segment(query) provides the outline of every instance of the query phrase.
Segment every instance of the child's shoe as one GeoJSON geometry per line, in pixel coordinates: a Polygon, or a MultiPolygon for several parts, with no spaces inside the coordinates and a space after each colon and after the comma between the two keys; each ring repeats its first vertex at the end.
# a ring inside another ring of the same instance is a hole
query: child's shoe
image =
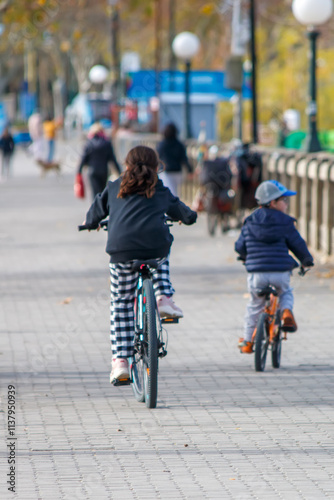
{"type": "Polygon", "coordinates": [[[249,354],[253,353],[253,348],[254,342],[250,341],[246,341],[242,338],[239,339],[238,348],[239,348],[241,353],[249,353],[249,354]]]}
{"type": "Polygon", "coordinates": [[[176,305],[172,299],[172,297],[169,297],[165,295],[160,295],[162,296],[157,297],[157,304],[160,316],[160,317],[165,318],[165,317],[170,318],[182,318],[183,314],[182,310],[178,307],[176,305]]]}
{"type": "Polygon", "coordinates": [[[110,376],[110,383],[114,384],[114,383],[118,381],[122,381],[129,380],[130,377],[129,370],[128,360],[125,358],[114,358],[112,361],[112,370],[110,376]]]}
{"type": "Polygon", "coordinates": [[[292,333],[297,331],[297,325],[293,315],[292,311],[288,309],[284,309],[282,315],[282,330],[288,332],[292,333]]]}

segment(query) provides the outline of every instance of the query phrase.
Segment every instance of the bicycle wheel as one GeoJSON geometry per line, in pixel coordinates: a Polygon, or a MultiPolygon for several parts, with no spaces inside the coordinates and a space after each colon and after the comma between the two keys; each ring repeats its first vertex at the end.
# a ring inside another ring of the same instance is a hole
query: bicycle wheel
{"type": "Polygon", "coordinates": [[[267,314],[262,312],[258,320],[257,326],[257,330],[255,340],[255,371],[264,371],[266,360],[269,343],[269,334],[267,328],[267,314]]]}
{"type": "Polygon", "coordinates": [[[135,398],[138,402],[145,402],[144,377],[144,364],[142,355],[141,355],[137,351],[131,361],[132,388],[135,398]]]}
{"type": "Polygon", "coordinates": [[[155,408],[157,402],[158,380],[158,343],[157,334],[156,311],[156,303],[152,283],[150,279],[145,279],[143,285],[143,292],[145,304],[144,319],[144,326],[147,343],[144,350],[144,379],[145,401],[147,408],[155,408]]]}
{"type": "Polygon", "coordinates": [[[275,337],[273,341],[272,348],[272,365],[275,369],[280,367],[281,356],[282,344],[282,333],[280,323],[280,314],[278,311],[276,319],[276,323],[278,326],[278,332],[275,337]]]}

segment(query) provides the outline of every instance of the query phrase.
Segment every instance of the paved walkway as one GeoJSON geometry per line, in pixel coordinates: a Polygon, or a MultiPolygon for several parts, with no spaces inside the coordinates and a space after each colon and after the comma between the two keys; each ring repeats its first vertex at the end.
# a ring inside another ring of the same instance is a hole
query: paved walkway
{"type": "Polygon", "coordinates": [[[273,370],[269,364],[264,374],[254,373],[252,356],[239,354],[235,344],[241,333],[245,306],[245,270],[235,259],[232,234],[208,238],[203,217],[195,227],[174,227],[175,241],[172,254],[172,276],[178,304],[184,309],[185,317],[180,324],[169,326],[168,356],[160,363],[158,408],[150,410],[135,401],[130,387],[112,388],[108,379],[110,369],[108,291],[108,257],[104,253],[105,233],[78,233],[75,228],[84,218],[88,202],[74,199],[72,192],[74,166],[77,160],[75,148],[62,149],[64,173],[59,177],[51,173],[41,180],[37,167],[20,152],[16,157],[13,180],[0,184],[0,301],[1,459],[0,498],[25,500],[82,499],[145,500],[149,499],[316,500],[334,498],[333,463],[334,454],[333,377],[334,373],[333,312],[333,274],[330,269],[320,266],[304,278],[294,277],[299,332],[283,344],[282,369],[273,370]],[[7,392],[9,384],[16,387],[16,426],[11,437],[8,431],[7,392]],[[8,490],[11,472],[16,494],[8,490]],[[15,471],[7,461],[15,459],[15,471]]]}

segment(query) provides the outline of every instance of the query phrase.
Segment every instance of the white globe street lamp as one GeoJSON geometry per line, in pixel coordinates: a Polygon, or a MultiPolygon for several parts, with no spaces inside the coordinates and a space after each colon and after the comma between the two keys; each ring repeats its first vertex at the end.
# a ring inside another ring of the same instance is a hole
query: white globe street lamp
{"type": "Polygon", "coordinates": [[[197,53],[200,47],[200,43],[199,39],[195,34],[188,32],[182,32],[174,38],[172,45],[173,52],[177,57],[185,62],[185,95],[184,118],[184,127],[185,132],[184,134],[186,140],[192,136],[191,130],[190,113],[190,105],[189,101],[190,91],[190,78],[191,60],[197,53]]]}
{"type": "Polygon", "coordinates": [[[173,41],[172,46],[174,52],[177,57],[185,61],[190,61],[197,53],[200,47],[200,42],[198,37],[194,34],[190,32],[182,32],[175,37],[173,41]]]}
{"type": "Polygon", "coordinates": [[[328,21],[332,14],[333,5],[332,4],[332,0],[294,0],[292,6],[292,10],[295,17],[300,23],[309,26],[321,25],[328,21]]]}
{"type": "Polygon", "coordinates": [[[293,0],[292,6],[292,10],[295,17],[300,23],[306,25],[308,29],[307,35],[310,41],[310,64],[309,68],[310,74],[309,99],[309,104],[307,109],[307,113],[309,118],[309,128],[307,137],[305,141],[305,151],[312,152],[320,151],[321,147],[317,130],[317,104],[316,99],[317,95],[316,74],[316,42],[319,32],[315,30],[315,26],[323,24],[329,20],[333,11],[333,5],[332,0],[293,0]]]}
{"type": "Polygon", "coordinates": [[[101,65],[95,65],[90,69],[89,74],[89,79],[92,83],[97,84],[101,84],[105,83],[108,77],[109,73],[109,72],[105,66],[101,65]]]}

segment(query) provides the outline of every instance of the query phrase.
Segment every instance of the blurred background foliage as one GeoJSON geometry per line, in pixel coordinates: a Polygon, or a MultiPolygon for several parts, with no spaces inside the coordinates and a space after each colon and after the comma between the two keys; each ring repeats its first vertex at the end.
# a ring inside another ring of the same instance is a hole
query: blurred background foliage
{"type": "MultiPolygon", "coordinates": [[[[88,87],[88,71],[95,64],[111,65],[111,7],[108,0],[9,0],[0,2],[2,33],[0,40],[0,92],[16,91],[22,83],[22,76],[38,53],[40,83],[43,87],[43,78],[65,77],[69,70],[73,71],[73,92],[88,87]]],[[[301,112],[302,127],[306,127],[305,110],[308,98],[308,41],[305,35],[305,28],[297,23],[291,12],[291,0],[276,2],[257,0],[258,101],[260,122],[268,124],[273,120],[280,120],[284,111],[291,107],[301,112]]],[[[122,0],[117,3],[120,20],[120,54],[130,50],[140,54],[142,68],[153,68],[157,60],[157,43],[159,39],[159,67],[167,70],[171,60],[169,11],[170,5],[169,0],[122,0]]],[[[186,30],[195,32],[201,40],[201,49],[193,62],[193,69],[223,70],[230,54],[231,34],[232,0],[204,2],[200,0],[178,0],[175,4],[174,34],[186,30]]],[[[333,128],[334,100],[333,41],[334,19],[320,29],[318,61],[319,115],[319,128],[333,128]]],[[[231,105],[223,102],[219,108],[225,110],[219,122],[221,137],[231,126],[231,105]]],[[[245,0],[243,7],[246,13],[249,6],[245,0]]]]}

